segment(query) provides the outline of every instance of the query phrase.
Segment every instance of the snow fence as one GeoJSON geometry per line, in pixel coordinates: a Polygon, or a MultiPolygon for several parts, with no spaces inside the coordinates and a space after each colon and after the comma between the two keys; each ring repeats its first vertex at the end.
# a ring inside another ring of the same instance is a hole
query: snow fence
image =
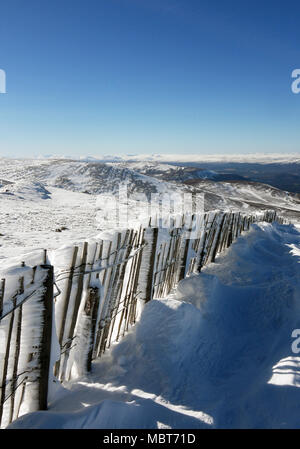
{"type": "Polygon", "coordinates": [[[11,267],[1,274],[0,301],[0,426],[5,427],[20,416],[29,412],[46,409],[53,385],[58,382],[69,381],[91,370],[93,359],[100,357],[113,343],[118,342],[138,319],[144,305],[154,297],[161,298],[169,294],[183,278],[193,273],[199,273],[204,265],[214,261],[217,255],[229,247],[238,236],[249,229],[252,223],[261,221],[285,223],[284,219],[276,216],[276,212],[270,211],[255,216],[215,211],[202,214],[187,214],[170,218],[168,223],[163,225],[159,220],[152,220],[147,228],[129,229],[114,232],[106,239],[69,248],[58,249],[48,256],[46,251],[41,254],[41,261],[32,267],[27,260],[16,267],[11,267]]]}

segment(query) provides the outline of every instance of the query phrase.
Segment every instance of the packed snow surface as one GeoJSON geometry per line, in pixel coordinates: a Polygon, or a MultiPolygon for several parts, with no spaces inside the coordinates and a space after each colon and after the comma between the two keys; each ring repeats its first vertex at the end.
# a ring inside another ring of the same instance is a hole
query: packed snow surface
{"type": "Polygon", "coordinates": [[[237,240],[226,253],[217,258],[216,263],[208,265],[199,275],[194,275],[182,281],[175,292],[165,299],[155,299],[146,305],[138,322],[121,342],[117,343],[99,361],[94,362],[92,374],[59,388],[51,401],[50,411],[27,414],[12,424],[12,428],[252,428],[300,428],[300,357],[292,351],[292,331],[300,327],[300,229],[294,226],[254,224],[250,232],[237,240]]]}

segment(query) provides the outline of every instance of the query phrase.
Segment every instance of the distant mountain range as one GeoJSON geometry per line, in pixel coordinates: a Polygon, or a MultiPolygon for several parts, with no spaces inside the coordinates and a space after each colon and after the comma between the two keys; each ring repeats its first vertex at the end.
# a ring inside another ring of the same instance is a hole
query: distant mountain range
{"type": "Polygon", "coordinates": [[[127,185],[128,195],[144,193],[149,198],[152,193],[171,193],[178,192],[203,193],[205,197],[205,210],[219,209],[226,210],[231,209],[253,211],[267,209],[276,209],[280,213],[292,219],[300,219],[300,166],[296,163],[287,164],[206,163],[169,164],[151,161],[91,162],[66,159],[24,160],[2,159],[0,161],[0,194],[10,193],[21,196],[33,189],[39,194],[48,195],[47,188],[54,187],[68,191],[79,192],[91,195],[118,194],[120,185],[127,185]],[[31,185],[26,189],[26,181],[31,185]]]}
{"type": "MultiPolygon", "coordinates": [[[[158,178],[158,172],[162,171],[160,179],[165,179],[163,173],[169,172],[169,179],[177,178],[177,180],[185,181],[189,176],[189,179],[203,178],[212,179],[216,181],[230,181],[241,180],[265,183],[269,184],[280,189],[296,193],[300,193],[300,154],[283,155],[279,154],[213,155],[180,155],[172,154],[132,155],[118,156],[110,155],[94,157],[86,156],[72,159],[84,162],[107,163],[118,167],[129,168],[149,176],[153,174],[158,178]],[[175,167],[180,167],[177,171],[175,167]]],[[[49,158],[55,159],[54,156],[48,155],[49,158]]]]}

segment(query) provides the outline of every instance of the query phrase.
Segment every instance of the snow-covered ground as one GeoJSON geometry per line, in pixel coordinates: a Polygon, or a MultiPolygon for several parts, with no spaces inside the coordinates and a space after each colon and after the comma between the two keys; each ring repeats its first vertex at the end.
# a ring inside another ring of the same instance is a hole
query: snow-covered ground
{"type": "Polygon", "coordinates": [[[0,262],[11,257],[45,249],[56,249],[63,245],[74,245],[80,242],[93,238],[100,232],[112,228],[115,224],[111,212],[119,195],[119,186],[127,184],[128,194],[128,207],[130,222],[124,227],[134,226],[135,220],[140,220],[139,203],[141,194],[145,198],[143,203],[147,202],[146,196],[160,192],[173,193],[177,190],[181,192],[181,188],[127,169],[114,168],[108,165],[64,160],[17,160],[0,158],[0,262]]]}
{"type": "Polygon", "coordinates": [[[292,352],[292,331],[300,327],[300,229],[294,226],[254,224],[250,232],[237,240],[216,262],[205,267],[200,275],[194,275],[182,281],[175,292],[166,299],[155,299],[146,305],[139,321],[121,342],[114,345],[99,361],[94,362],[92,374],[62,387],[58,386],[48,411],[25,415],[12,424],[11,428],[294,428],[300,428],[300,357],[292,352]]]}
{"type": "Polygon", "coordinates": [[[0,262],[9,257],[15,256],[34,251],[41,251],[41,249],[54,249],[68,243],[75,244],[97,233],[96,210],[96,197],[92,195],[87,195],[80,192],[67,192],[61,189],[52,187],[47,188],[48,195],[44,193],[44,188],[34,184],[28,183],[13,194],[0,194],[0,202],[1,206],[0,215],[1,224],[0,249],[0,262]],[[55,230],[61,230],[62,227],[68,228],[60,232],[55,230]]]}
{"type": "Polygon", "coordinates": [[[0,158],[0,266],[7,258],[21,256],[27,253],[44,249],[52,250],[64,245],[72,245],[95,237],[102,231],[113,227],[112,219],[108,217],[118,196],[120,185],[127,185],[128,193],[128,210],[131,215],[127,227],[140,220],[139,205],[144,206],[151,195],[160,193],[171,194],[195,193],[204,196],[205,210],[225,210],[242,211],[255,214],[257,210],[262,210],[272,208],[289,219],[300,219],[300,199],[296,196],[272,187],[258,183],[220,182],[204,179],[209,172],[198,170],[192,172],[187,168],[151,162],[105,164],[93,162],[75,161],[62,159],[30,160],[23,160],[0,158]],[[194,183],[188,186],[184,181],[193,179],[194,183]]]}

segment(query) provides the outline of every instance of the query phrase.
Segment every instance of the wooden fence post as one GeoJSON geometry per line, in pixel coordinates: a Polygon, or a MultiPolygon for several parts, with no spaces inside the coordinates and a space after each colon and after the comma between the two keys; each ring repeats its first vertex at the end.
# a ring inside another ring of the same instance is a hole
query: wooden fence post
{"type": "Polygon", "coordinates": [[[214,236],[208,257],[208,263],[215,262],[217,251],[219,245],[219,241],[223,227],[225,218],[227,216],[224,214],[219,214],[216,221],[216,227],[215,231],[214,236]]]}
{"type": "Polygon", "coordinates": [[[85,311],[86,315],[90,318],[90,327],[89,344],[89,348],[86,363],[86,367],[87,373],[91,371],[93,351],[94,347],[94,343],[96,328],[97,317],[98,313],[99,299],[99,289],[96,287],[89,287],[88,296],[85,306],[85,311]]]}
{"type": "MultiPolygon", "coordinates": [[[[186,225],[184,221],[182,231],[186,236],[187,237],[183,239],[182,245],[180,251],[180,265],[178,278],[178,282],[185,278],[186,275],[189,267],[188,266],[188,260],[189,252],[191,245],[191,234],[195,216],[196,215],[192,215],[189,219],[190,220],[188,229],[186,231],[185,227],[186,225]]],[[[184,217],[185,221],[186,217],[184,217]]]]}
{"type": "Polygon", "coordinates": [[[209,218],[209,214],[204,214],[203,220],[201,223],[202,231],[200,236],[199,243],[197,250],[197,253],[195,265],[194,271],[195,269],[195,273],[200,273],[203,265],[204,254],[207,238],[208,233],[207,230],[207,226],[209,218]]]}
{"type": "MultiPolygon", "coordinates": [[[[76,295],[74,301],[70,326],[67,335],[67,340],[65,344],[66,347],[65,350],[63,361],[60,365],[60,380],[65,380],[67,372],[68,367],[68,363],[72,342],[74,338],[74,333],[78,317],[78,313],[82,297],[83,288],[85,272],[86,268],[86,264],[88,249],[88,243],[84,242],[82,250],[81,261],[79,268],[78,275],[77,288],[76,295]]],[[[68,372],[71,373],[71,368],[68,372]]]]}
{"type": "MultiPolygon", "coordinates": [[[[129,309],[132,298],[132,294],[136,280],[136,270],[138,259],[139,254],[136,254],[132,260],[130,264],[129,274],[124,293],[123,307],[121,313],[119,321],[118,330],[116,340],[118,342],[120,335],[124,336],[126,328],[127,318],[129,313],[129,309]],[[121,332],[123,327],[123,332],[121,332]],[[124,326],[123,321],[125,324],[124,326]]],[[[141,229],[137,232],[131,237],[131,241],[130,245],[132,249],[138,249],[141,244],[143,243],[144,230],[141,229]]]]}
{"type": "MultiPolygon", "coordinates": [[[[62,317],[59,324],[61,328],[57,329],[58,333],[58,338],[61,350],[63,346],[65,329],[67,315],[69,307],[71,293],[72,289],[73,281],[74,271],[76,267],[76,263],[78,251],[78,247],[76,245],[73,250],[72,260],[69,272],[68,280],[66,288],[64,294],[63,298],[61,299],[62,303],[62,317]]],[[[55,363],[55,371],[54,369],[55,376],[59,376],[60,362],[62,361],[60,360],[55,363]]]]}
{"type": "Polygon", "coordinates": [[[39,377],[39,410],[47,410],[48,400],[49,371],[50,367],[51,349],[52,330],[53,310],[53,266],[49,265],[43,265],[40,267],[48,272],[43,284],[45,290],[40,301],[43,309],[42,334],[39,351],[39,358],[38,356],[40,374],[39,377]]]}
{"type": "MultiPolygon", "coordinates": [[[[19,359],[21,343],[21,339],[22,317],[22,306],[21,304],[16,312],[18,314],[17,323],[17,329],[15,343],[15,347],[14,362],[12,379],[11,390],[12,390],[11,397],[11,405],[10,410],[9,423],[13,422],[15,403],[15,393],[17,386],[17,374],[19,359]]],[[[19,284],[18,295],[24,293],[24,277],[19,278],[19,284]]]]}
{"type": "Polygon", "coordinates": [[[62,317],[60,325],[60,328],[58,332],[58,335],[60,346],[62,346],[65,328],[65,324],[68,310],[72,286],[73,279],[77,256],[78,251],[78,247],[76,245],[73,250],[73,253],[71,265],[69,274],[68,279],[67,287],[64,296],[63,300],[62,298],[63,304],[62,317]]]}
{"type": "Polygon", "coordinates": [[[134,230],[127,230],[125,239],[123,245],[126,245],[127,248],[123,258],[124,262],[119,265],[118,277],[113,294],[113,299],[112,320],[108,340],[107,348],[109,348],[111,344],[112,339],[116,321],[117,321],[117,315],[120,311],[119,312],[120,303],[124,286],[124,281],[128,260],[130,256],[132,249],[132,245],[134,234],[134,230]]]}
{"type": "Polygon", "coordinates": [[[12,301],[13,303],[13,309],[11,314],[10,319],[7,337],[5,355],[4,359],[4,363],[2,371],[1,387],[0,408],[0,425],[1,425],[4,406],[6,389],[7,377],[8,368],[10,355],[11,345],[12,331],[13,331],[15,312],[14,314],[14,309],[16,306],[16,296],[14,296],[12,301]]]}
{"type": "Polygon", "coordinates": [[[4,293],[5,291],[5,279],[1,279],[0,288],[0,318],[1,318],[3,310],[4,293]]]}
{"type": "Polygon", "coordinates": [[[216,231],[216,223],[218,215],[218,213],[214,213],[214,215],[212,221],[207,223],[208,227],[207,233],[207,237],[205,243],[203,258],[202,265],[203,266],[207,264],[210,255],[211,249],[216,231]]]}
{"type": "Polygon", "coordinates": [[[228,233],[229,224],[230,220],[230,214],[226,213],[225,212],[225,216],[222,228],[223,228],[221,234],[219,246],[217,251],[221,254],[224,250],[226,245],[228,233]]]}
{"type": "Polygon", "coordinates": [[[145,236],[145,241],[144,239],[143,244],[147,242],[149,246],[145,248],[143,248],[141,258],[139,270],[140,278],[138,281],[138,289],[141,293],[140,297],[145,303],[149,302],[152,298],[153,294],[153,282],[155,266],[158,237],[159,228],[155,227],[156,228],[149,228],[148,231],[151,232],[151,236],[145,236]],[[142,281],[141,276],[143,279],[142,281]]]}

